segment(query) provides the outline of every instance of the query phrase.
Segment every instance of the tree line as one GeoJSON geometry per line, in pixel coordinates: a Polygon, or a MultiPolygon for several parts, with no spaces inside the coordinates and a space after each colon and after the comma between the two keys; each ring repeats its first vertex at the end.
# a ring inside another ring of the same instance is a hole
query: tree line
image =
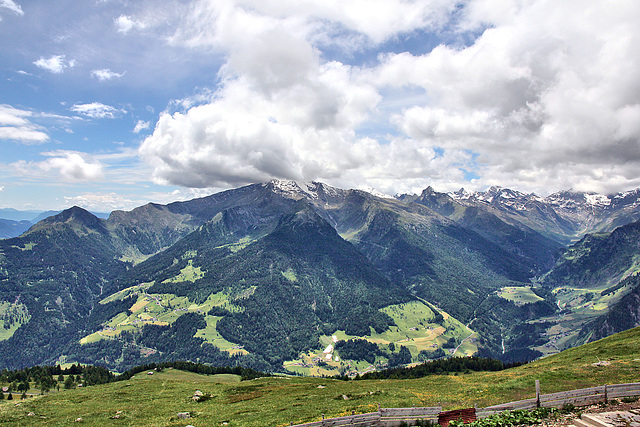
{"type": "MultiPolygon", "coordinates": [[[[465,373],[473,371],[477,372],[484,371],[498,371],[522,365],[522,363],[505,363],[497,359],[476,357],[453,357],[449,358],[441,359],[426,362],[414,367],[401,367],[366,373],[355,377],[356,380],[379,379],[413,379],[420,378],[431,375],[447,375],[453,373],[465,373]]],[[[348,379],[348,377],[344,376],[339,379],[348,379]]]]}
{"type": "MultiPolygon", "coordinates": [[[[126,371],[122,374],[116,375],[104,367],[89,365],[74,364],[64,369],[60,365],[50,366],[36,366],[23,369],[13,370],[3,369],[0,373],[0,383],[9,385],[7,398],[13,399],[13,392],[22,393],[23,397],[33,384],[37,388],[44,394],[55,388],[59,390],[61,384],[64,389],[71,389],[79,386],[84,387],[132,379],[137,373],[152,371],[160,372],[165,369],[172,368],[204,375],[231,374],[240,376],[242,381],[271,375],[256,370],[239,366],[218,367],[204,364],[185,361],[174,361],[172,362],[154,363],[138,366],[126,371]]],[[[5,398],[4,393],[0,389],[0,400],[5,398]]]]}

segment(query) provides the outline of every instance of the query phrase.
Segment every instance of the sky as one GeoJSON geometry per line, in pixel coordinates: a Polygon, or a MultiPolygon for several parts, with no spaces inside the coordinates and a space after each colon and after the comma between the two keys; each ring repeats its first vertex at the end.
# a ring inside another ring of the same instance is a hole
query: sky
{"type": "Polygon", "coordinates": [[[480,190],[495,185],[543,195],[568,189],[608,194],[640,187],[640,1],[631,0],[0,0],[0,153],[0,208],[58,210],[75,205],[99,212],[194,198],[243,185],[275,179],[324,182],[342,188],[374,189],[387,194],[418,193],[429,185],[439,191],[480,190]]]}

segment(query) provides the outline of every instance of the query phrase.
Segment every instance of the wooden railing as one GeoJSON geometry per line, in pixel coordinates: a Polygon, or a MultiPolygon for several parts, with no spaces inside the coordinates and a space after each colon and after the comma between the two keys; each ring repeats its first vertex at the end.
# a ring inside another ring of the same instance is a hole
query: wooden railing
{"type": "Polygon", "coordinates": [[[607,385],[569,391],[547,394],[543,395],[539,393],[539,386],[536,387],[536,398],[507,403],[488,407],[477,410],[477,417],[482,418],[500,412],[507,410],[523,410],[534,409],[538,407],[553,407],[560,408],[567,404],[571,404],[577,406],[584,406],[607,401],[611,399],[633,396],[640,396],[640,383],[607,385]]]}
{"type": "Polygon", "coordinates": [[[295,425],[295,427],[345,426],[387,426],[398,425],[403,422],[421,420],[437,422],[438,416],[442,411],[441,407],[417,407],[412,408],[380,408],[377,412],[336,418],[324,419],[320,421],[304,424],[295,425]]]}
{"type": "MultiPolygon", "coordinates": [[[[640,383],[635,383],[608,385],[541,395],[539,381],[536,381],[536,397],[529,399],[501,404],[488,407],[475,409],[475,415],[479,419],[507,410],[528,410],[540,407],[553,407],[560,408],[568,404],[583,406],[607,401],[611,399],[634,396],[640,396],[640,383]]],[[[438,422],[444,413],[441,407],[397,408],[378,408],[378,412],[325,419],[311,423],[291,425],[297,427],[346,426],[374,426],[387,427],[398,426],[403,422],[409,424],[422,421],[438,422]]]]}

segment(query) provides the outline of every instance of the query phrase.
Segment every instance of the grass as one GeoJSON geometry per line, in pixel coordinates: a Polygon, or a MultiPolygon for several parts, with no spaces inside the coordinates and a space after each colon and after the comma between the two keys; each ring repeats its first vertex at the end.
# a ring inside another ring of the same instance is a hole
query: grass
{"type": "MultiPolygon", "coordinates": [[[[105,339],[112,339],[124,331],[137,329],[147,324],[160,325],[168,325],[174,323],[181,315],[191,312],[196,312],[202,314],[208,313],[214,306],[222,307],[231,312],[242,311],[242,307],[233,304],[229,296],[221,292],[210,295],[203,304],[195,304],[186,297],[181,297],[171,294],[147,294],[146,291],[153,283],[146,283],[125,289],[101,301],[104,304],[131,296],[138,296],[136,301],[127,312],[119,313],[108,321],[103,329],[82,338],[79,344],[86,344],[105,339]]],[[[244,350],[236,349],[237,345],[223,339],[221,335],[216,331],[216,324],[219,319],[214,316],[206,316],[207,327],[198,331],[196,335],[232,354],[244,353],[244,350]]],[[[183,268],[183,275],[187,271],[183,268]]],[[[192,274],[193,270],[188,270],[192,274]]]]}
{"type": "Polygon", "coordinates": [[[19,249],[22,251],[28,251],[33,250],[33,249],[37,244],[38,243],[30,242],[29,243],[25,243],[24,247],[20,247],[15,245],[11,246],[14,248],[19,249]]]}
{"type": "Polygon", "coordinates": [[[17,329],[24,324],[26,324],[31,318],[26,305],[19,303],[12,303],[4,301],[0,301],[0,341],[11,338],[17,329]],[[9,327],[5,328],[6,323],[5,319],[13,318],[13,323],[10,323],[9,327]]]}
{"type": "Polygon", "coordinates": [[[564,311],[538,320],[543,321],[548,321],[553,324],[547,331],[548,343],[535,348],[545,355],[553,354],[570,347],[580,344],[578,334],[584,325],[602,315],[604,310],[613,305],[631,290],[625,286],[614,292],[602,295],[609,285],[595,288],[582,288],[566,286],[558,287],[552,290],[558,302],[558,307],[564,311]]]}
{"type": "Polygon", "coordinates": [[[288,268],[286,271],[282,272],[282,275],[288,280],[293,283],[297,282],[297,276],[295,272],[292,268],[288,268]]]}
{"type": "MultiPolygon", "coordinates": [[[[407,347],[415,360],[419,352],[423,350],[434,350],[442,346],[449,338],[454,337],[459,342],[470,336],[473,332],[459,321],[443,312],[444,321],[442,325],[430,322],[436,316],[429,306],[419,301],[410,302],[386,307],[380,310],[392,317],[396,325],[381,333],[376,333],[372,328],[370,335],[359,337],[347,334],[343,331],[336,331],[333,335],[339,340],[347,340],[357,338],[364,339],[384,347],[392,343],[397,346],[401,345],[407,347]]],[[[333,376],[339,373],[341,368],[351,371],[364,372],[370,367],[369,363],[363,361],[359,362],[348,360],[335,360],[335,355],[339,356],[339,352],[335,352],[332,360],[326,362],[326,366],[318,366],[312,363],[314,358],[326,359],[322,352],[328,345],[333,343],[332,336],[321,336],[320,341],[322,349],[304,355],[299,359],[285,362],[285,367],[291,371],[300,374],[311,376],[333,376]]],[[[477,350],[477,344],[468,339],[458,350],[456,355],[460,356],[474,354],[477,350]]],[[[386,362],[385,358],[376,362],[386,362]]]]}
{"type": "Polygon", "coordinates": [[[190,258],[187,265],[182,269],[181,269],[179,274],[174,277],[168,279],[162,282],[164,283],[169,282],[175,283],[182,282],[193,282],[204,277],[204,273],[200,267],[193,267],[193,262],[190,258]]]}
{"type": "Polygon", "coordinates": [[[382,407],[441,406],[446,410],[476,405],[481,407],[535,396],[535,379],[540,380],[543,394],[598,385],[637,381],[640,370],[640,327],[632,330],[516,368],[500,372],[434,376],[413,380],[340,381],[331,379],[295,377],[265,378],[241,382],[234,376],[205,376],[169,369],[151,376],[142,373],[128,381],[54,393],[21,401],[0,401],[0,423],[9,426],[37,425],[48,426],[67,425],[80,416],[84,425],[163,426],[219,426],[226,422],[230,426],[286,426],[291,422],[298,423],[319,420],[324,413],[327,418],[350,414],[376,411],[378,402],[382,407]],[[207,402],[197,403],[190,398],[197,389],[212,396],[207,402]],[[177,412],[190,412],[194,417],[189,420],[177,419],[177,412]],[[599,360],[610,360],[611,365],[598,367],[591,366],[599,360]],[[121,419],[109,419],[121,410],[121,419]]]}
{"type": "Polygon", "coordinates": [[[207,324],[206,328],[197,331],[195,335],[196,337],[200,337],[219,348],[220,350],[228,352],[233,355],[238,354],[248,354],[248,352],[239,346],[224,339],[217,330],[217,322],[223,318],[219,316],[213,316],[207,315],[205,318],[207,324]]]}
{"type": "Polygon", "coordinates": [[[523,305],[529,303],[533,303],[544,300],[533,292],[530,287],[504,287],[498,291],[498,296],[513,302],[517,305],[523,305]]]}

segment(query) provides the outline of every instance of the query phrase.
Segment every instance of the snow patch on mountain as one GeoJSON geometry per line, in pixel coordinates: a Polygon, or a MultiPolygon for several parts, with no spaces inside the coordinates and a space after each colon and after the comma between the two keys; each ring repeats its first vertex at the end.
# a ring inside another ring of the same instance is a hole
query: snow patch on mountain
{"type": "Polygon", "coordinates": [[[586,203],[593,206],[609,206],[611,203],[611,199],[607,196],[599,194],[585,194],[586,203]]]}

